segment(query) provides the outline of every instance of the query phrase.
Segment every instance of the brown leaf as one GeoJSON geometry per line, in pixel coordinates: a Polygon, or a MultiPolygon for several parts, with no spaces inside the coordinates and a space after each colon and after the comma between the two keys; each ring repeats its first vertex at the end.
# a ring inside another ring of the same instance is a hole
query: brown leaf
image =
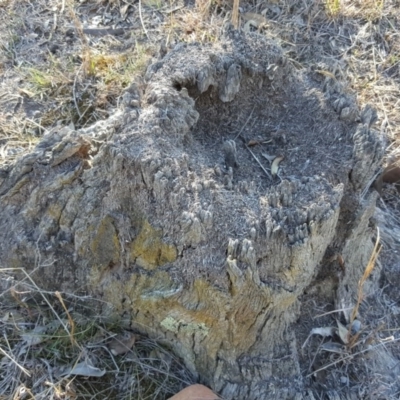
{"type": "Polygon", "coordinates": [[[400,181],[400,167],[399,167],[395,165],[390,165],[383,170],[382,178],[383,182],[390,183],[396,183],[400,181]]]}
{"type": "Polygon", "coordinates": [[[323,70],[318,70],[314,71],[316,72],[327,77],[334,79],[336,79],[335,75],[329,71],[323,70]]]}
{"type": "Polygon", "coordinates": [[[255,139],[250,139],[247,144],[247,146],[252,147],[257,145],[266,144],[272,142],[272,140],[265,140],[263,141],[255,139]]]}
{"type": "Polygon", "coordinates": [[[242,18],[246,21],[253,21],[253,24],[257,29],[260,25],[267,24],[267,19],[263,16],[259,14],[250,12],[249,12],[242,14],[242,18]]]}
{"type": "Polygon", "coordinates": [[[133,346],[136,340],[136,335],[131,332],[126,332],[123,334],[115,336],[113,340],[110,342],[109,347],[111,352],[114,356],[119,355],[121,355],[127,353],[133,346]]]}

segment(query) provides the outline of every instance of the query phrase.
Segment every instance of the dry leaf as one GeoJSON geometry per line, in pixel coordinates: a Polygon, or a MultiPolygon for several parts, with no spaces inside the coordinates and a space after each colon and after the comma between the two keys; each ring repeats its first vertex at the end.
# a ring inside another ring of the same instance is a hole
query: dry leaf
{"type": "Polygon", "coordinates": [[[329,77],[333,79],[336,79],[335,75],[332,73],[328,71],[324,70],[315,70],[315,72],[316,72],[327,77],[329,77]]]}
{"type": "Polygon", "coordinates": [[[22,324],[26,323],[26,321],[24,317],[18,311],[14,310],[9,310],[11,311],[7,311],[1,319],[2,322],[5,323],[22,324]]]}
{"type": "Polygon", "coordinates": [[[125,354],[126,353],[131,349],[134,344],[136,340],[136,335],[135,335],[131,332],[126,332],[126,333],[119,335],[118,335],[110,342],[109,347],[111,352],[114,356],[119,355],[125,354]]]}
{"type": "Polygon", "coordinates": [[[91,377],[99,377],[103,376],[106,372],[105,370],[101,370],[89,364],[85,361],[75,365],[72,367],[68,367],[62,372],[57,375],[60,377],[68,375],[75,375],[91,377]]]}
{"type": "Polygon", "coordinates": [[[252,25],[258,28],[260,25],[267,24],[267,19],[263,16],[259,14],[250,12],[249,12],[242,14],[242,18],[248,23],[248,22],[252,22],[252,25]]]}
{"type": "Polygon", "coordinates": [[[130,4],[126,4],[121,7],[120,6],[120,11],[122,19],[126,19],[128,12],[128,10],[130,6],[130,4]]]}
{"type": "Polygon", "coordinates": [[[320,347],[322,350],[335,353],[341,354],[345,354],[345,347],[342,345],[338,343],[330,342],[326,342],[328,343],[323,343],[320,347]]]}
{"type": "Polygon", "coordinates": [[[349,333],[346,327],[337,320],[338,330],[338,334],[340,338],[344,344],[348,344],[348,341],[349,333]]]}
{"type": "Polygon", "coordinates": [[[272,142],[272,140],[266,140],[262,141],[260,140],[252,139],[250,140],[249,140],[247,144],[250,147],[254,147],[252,146],[264,144],[272,142]]]}
{"type": "Polygon", "coordinates": [[[331,337],[335,335],[336,333],[336,328],[330,327],[321,327],[319,328],[313,328],[310,333],[303,345],[302,348],[304,348],[306,344],[312,335],[319,335],[323,337],[331,337]]]}
{"type": "Polygon", "coordinates": [[[31,92],[27,90],[22,88],[18,88],[18,90],[20,93],[25,95],[30,98],[33,97],[34,97],[34,93],[31,92]]]}
{"type": "Polygon", "coordinates": [[[274,155],[270,155],[266,153],[261,153],[261,155],[271,163],[273,162],[273,160],[277,157],[274,155]]]}
{"type": "Polygon", "coordinates": [[[273,177],[277,175],[279,168],[279,166],[280,162],[285,158],[282,156],[277,156],[273,161],[271,167],[271,174],[273,177]]]}
{"type": "Polygon", "coordinates": [[[256,28],[257,28],[257,24],[252,20],[248,21],[247,21],[244,26],[243,29],[244,32],[251,32],[251,26],[255,27],[256,28]]]}

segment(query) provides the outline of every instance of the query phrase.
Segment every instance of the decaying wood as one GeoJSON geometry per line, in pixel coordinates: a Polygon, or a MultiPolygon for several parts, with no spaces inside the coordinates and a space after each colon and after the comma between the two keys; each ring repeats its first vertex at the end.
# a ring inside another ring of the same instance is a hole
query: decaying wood
{"type": "Polygon", "coordinates": [[[87,291],[107,304],[95,312],[112,312],[130,317],[129,327],[168,343],[192,371],[225,399],[247,399],[306,398],[305,383],[299,372],[295,331],[292,327],[301,305],[299,299],[323,264],[324,256],[330,246],[345,259],[346,273],[338,288],[338,304],[346,309],[352,306],[358,283],[371,251],[370,225],[377,194],[370,189],[362,200],[360,194],[381,165],[382,151],[378,133],[372,128],[373,116],[360,113],[354,99],[330,76],[321,84],[293,69],[278,46],[265,38],[233,34],[223,46],[179,45],[161,61],[149,67],[146,76],[147,83],[138,108],[127,105],[110,118],[86,129],[56,128],[45,135],[33,151],[2,171],[0,177],[0,261],[1,265],[30,270],[39,285],[58,291],[87,291]],[[266,178],[245,146],[253,137],[261,143],[251,149],[260,161],[262,154],[286,154],[279,181],[266,178]],[[224,142],[235,140],[235,134],[253,110],[255,120],[240,133],[244,141],[236,141],[235,172],[224,173],[224,142]],[[284,140],[270,136],[277,126],[285,130],[284,140]]]}

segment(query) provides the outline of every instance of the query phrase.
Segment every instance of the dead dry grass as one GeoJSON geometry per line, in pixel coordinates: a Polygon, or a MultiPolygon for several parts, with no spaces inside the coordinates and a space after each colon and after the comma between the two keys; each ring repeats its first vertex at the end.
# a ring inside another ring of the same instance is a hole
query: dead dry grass
{"type": "MultiPolygon", "coordinates": [[[[397,156],[400,146],[400,4],[398,0],[250,0],[246,1],[204,0],[143,0],[134,2],[90,0],[39,1],[0,0],[0,164],[5,166],[32,148],[46,131],[57,126],[73,124],[78,128],[108,117],[119,105],[120,96],[134,84],[140,88],[146,67],[180,42],[217,42],[230,22],[241,28],[273,37],[282,46],[291,62],[299,69],[315,68],[330,74],[356,92],[360,104],[372,104],[378,111],[381,135],[388,145],[387,158],[397,156]]],[[[54,293],[43,292],[31,282],[14,282],[14,294],[7,292],[14,304],[0,302],[2,336],[0,346],[3,355],[0,394],[16,399],[31,398],[74,399],[81,395],[92,398],[120,397],[115,393],[128,393],[128,398],[162,398],[190,381],[176,361],[171,368],[170,354],[153,342],[144,340],[128,355],[117,359],[107,349],[106,344],[122,327],[101,321],[86,320],[83,312],[76,312],[88,299],[61,294],[65,308],[54,293]],[[69,375],[54,379],[54,369],[78,363],[89,359],[98,369],[107,371],[105,380],[87,379],[69,375]],[[45,327],[54,321],[59,322],[54,332],[42,334],[46,339],[28,347],[22,333],[45,327]]],[[[361,366],[367,352],[361,352],[360,356],[342,360],[339,375],[348,376],[349,360],[360,370],[358,385],[368,388],[373,379],[380,381],[376,371],[384,371],[383,366],[361,366]]],[[[382,330],[389,329],[398,336],[397,319],[386,316],[383,328],[371,327],[363,345],[379,344],[374,351],[382,353],[374,362],[390,358],[390,351],[380,343],[382,330]]],[[[385,222],[398,231],[400,225],[398,193],[388,189],[384,204],[394,218],[385,222]]],[[[390,310],[391,300],[382,296],[381,310],[390,310]]],[[[365,299],[360,299],[358,307],[364,307],[365,299]]]]}
{"type": "MultiPolygon", "coordinates": [[[[243,27],[251,12],[265,22],[248,25],[247,29],[260,31],[276,38],[299,68],[307,68],[321,62],[338,77],[346,79],[350,87],[357,91],[361,103],[372,102],[378,110],[392,141],[399,135],[398,111],[400,47],[397,1],[369,0],[358,1],[342,0],[305,0],[301,2],[290,0],[229,2],[221,0],[195,0],[191,6],[184,7],[184,1],[174,0],[163,2],[156,0],[144,0],[138,3],[88,1],[84,2],[37,2],[35,6],[16,0],[1,2],[3,33],[0,44],[3,51],[0,66],[6,86],[0,89],[0,98],[13,92],[21,104],[26,100],[28,110],[20,113],[21,118],[36,112],[35,121],[45,127],[73,121],[79,128],[107,116],[116,105],[122,90],[143,74],[149,62],[159,56],[161,43],[164,52],[180,41],[217,41],[230,19],[239,26],[239,9],[243,27]],[[101,30],[108,29],[123,32],[119,35],[102,35],[101,30]],[[87,33],[92,29],[98,33],[87,33]]],[[[14,129],[6,123],[2,127],[5,136],[14,129]]],[[[8,100],[8,111],[16,115],[9,105],[19,102],[8,100]]]]}
{"type": "MultiPolygon", "coordinates": [[[[399,319],[395,317],[400,314],[400,309],[395,307],[392,298],[386,294],[387,285],[382,286],[376,293],[366,295],[364,286],[378,263],[378,256],[382,249],[380,234],[378,229],[375,245],[363,274],[360,278],[357,291],[354,295],[354,307],[350,309],[335,309],[328,312],[313,316],[315,326],[313,327],[301,348],[301,353],[303,357],[304,375],[313,380],[314,391],[319,389],[322,393],[330,392],[333,396],[342,393],[343,398],[362,398],[397,399],[400,393],[400,387],[397,377],[400,372],[399,355],[399,319]],[[336,320],[330,316],[336,316],[336,320]]],[[[316,303],[312,310],[317,309],[316,303]]]]}
{"type": "Polygon", "coordinates": [[[87,296],[45,291],[38,287],[30,276],[15,281],[12,275],[21,271],[3,269],[0,274],[0,286],[3,290],[0,297],[1,311],[0,327],[1,331],[0,344],[0,398],[17,400],[28,399],[76,399],[80,398],[103,399],[107,398],[130,399],[164,399],[174,394],[183,387],[192,383],[193,378],[179,361],[165,348],[156,342],[123,330],[124,321],[93,317],[92,309],[99,306],[94,299],[87,296]],[[127,336],[135,338],[121,350],[118,346],[127,336]]]}

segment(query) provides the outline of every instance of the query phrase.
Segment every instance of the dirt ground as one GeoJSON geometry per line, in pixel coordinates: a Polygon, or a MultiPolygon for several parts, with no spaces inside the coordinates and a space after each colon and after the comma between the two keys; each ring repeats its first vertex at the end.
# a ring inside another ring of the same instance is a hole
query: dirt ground
{"type": "MultiPolygon", "coordinates": [[[[109,0],[74,0],[46,1],[0,0],[0,180],[3,167],[30,150],[44,133],[55,127],[72,124],[76,128],[86,127],[98,120],[107,118],[129,98],[132,107],[141,106],[134,93],[141,93],[145,85],[144,76],[148,66],[163,57],[180,42],[214,43],[220,39],[231,22],[232,1],[216,0],[109,0]]],[[[386,144],[385,166],[398,162],[400,138],[400,0],[268,0],[241,0],[240,5],[240,29],[273,37],[296,68],[313,72],[316,77],[332,76],[346,85],[361,106],[371,103],[378,113],[377,125],[386,144]]],[[[302,313],[297,324],[299,335],[305,341],[298,344],[302,358],[302,374],[309,377],[309,385],[324,398],[338,398],[342,389],[352,386],[358,398],[389,399],[399,397],[398,377],[400,310],[400,206],[399,193],[393,185],[384,183],[376,215],[383,246],[378,262],[382,269],[379,291],[363,301],[360,312],[363,317],[363,345],[380,339],[373,362],[363,352],[337,363],[338,353],[319,351],[325,339],[315,334],[303,345],[312,329],[335,325],[334,303],[325,304],[320,301],[323,292],[331,289],[324,286],[304,295],[302,313]]],[[[207,132],[207,121],[219,110],[207,109],[207,104],[199,104],[206,118],[199,122],[199,131],[206,147],[214,140],[207,132]]],[[[232,115],[232,120],[220,121],[225,131],[244,117],[232,115]]],[[[176,382],[156,398],[164,398],[180,385],[176,382]]],[[[270,120],[270,130],[281,128],[279,120],[270,120]]],[[[267,114],[249,124],[256,129],[259,120],[268,121],[267,114]]],[[[288,120],[283,128],[289,131],[297,128],[288,120]]],[[[253,110],[250,105],[242,113],[249,116],[253,110]]],[[[335,154],[331,154],[329,162],[335,162],[335,154]]],[[[154,348],[142,353],[147,357],[154,348]]],[[[307,153],[302,153],[303,163],[307,158],[307,153]]],[[[321,152],[321,163],[327,156],[321,152]]],[[[179,363],[173,371],[180,371],[179,363]]],[[[191,378],[180,381],[187,384],[191,378]]],[[[320,129],[325,129],[321,120],[320,129]]]]}

